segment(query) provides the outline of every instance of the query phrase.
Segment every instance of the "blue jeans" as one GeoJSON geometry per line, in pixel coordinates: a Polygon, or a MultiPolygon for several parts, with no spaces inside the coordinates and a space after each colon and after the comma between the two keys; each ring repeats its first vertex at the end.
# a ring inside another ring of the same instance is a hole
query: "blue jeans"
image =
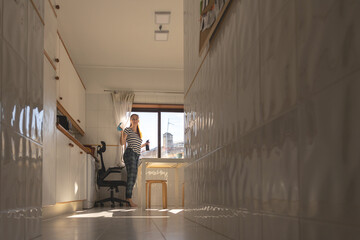
{"type": "Polygon", "coordinates": [[[126,195],[126,199],[132,198],[132,194],[133,188],[135,184],[137,176],[138,168],[138,163],[139,157],[140,155],[136,153],[130,148],[126,148],[123,158],[124,160],[127,172],[127,178],[126,195]]]}

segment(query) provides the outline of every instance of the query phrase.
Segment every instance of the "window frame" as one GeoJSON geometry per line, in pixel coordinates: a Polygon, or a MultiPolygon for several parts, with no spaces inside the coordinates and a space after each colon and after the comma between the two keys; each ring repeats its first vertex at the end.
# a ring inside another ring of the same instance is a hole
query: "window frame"
{"type": "Polygon", "coordinates": [[[157,142],[158,150],[158,158],[161,158],[161,112],[180,112],[184,113],[184,105],[172,104],[173,105],[165,104],[133,104],[131,112],[150,112],[157,113],[158,119],[158,144],[157,142]]]}

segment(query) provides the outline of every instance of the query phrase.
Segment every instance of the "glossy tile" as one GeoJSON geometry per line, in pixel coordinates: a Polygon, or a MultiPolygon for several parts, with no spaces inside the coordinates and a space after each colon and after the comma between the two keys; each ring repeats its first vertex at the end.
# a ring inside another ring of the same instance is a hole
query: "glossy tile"
{"type": "Polygon", "coordinates": [[[86,94],[86,110],[97,110],[99,109],[98,100],[98,94],[86,94]]]}
{"type": "Polygon", "coordinates": [[[42,216],[41,210],[42,212],[41,207],[29,207],[26,209],[25,218],[25,230],[26,238],[30,239],[34,239],[41,236],[41,214],[42,216]]]}
{"type": "Polygon", "coordinates": [[[359,2],[351,0],[310,1],[280,0],[269,2],[263,0],[255,1],[234,1],[226,18],[218,29],[208,54],[199,69],[199,63],[204,59],[198,53],[198,15],[194,1],[184,0],[184,73],[186,94],[185,99],[185,155],[189,163],[184,172],[186,217],[195,222],[233,239],[351,239],[359,235],[356,230],[359,225],[359,178],[355,171],[360,168],[356,160],[359,155],[356,147],[360,134],[356,123],[360,120],[357,111],[359,99],[355,93],[359,91],[359,39],[358,22],[359,2]],[[230,222],[236,222],[238,233],[232,228],[230,222]]]}
{"type": "Polygon", "coordinates": [[[287,5],[292,4],[288,2],[296,2],[293,0],[277,0],[269,2],[270,1],[263,0],[259,0],[260,18],[260,29],[262,33],[272,22],[276,21],[275,18],[282,14],[281,12],[286,6],[287,5]]]}
{"type": "Polygon", "coordinates": [[[360,225],[360,209],[358,206],[360,199],[360,192],[358,187],[360,184],[360,177],[356,170],[360,167],[358,159],[360,152],[358,145],[360,133],[360,129],[358,123],[360,121],[359,106],[360,101],[358,93],[360,89],[360,82],[358,81],[360,73],[358,72],[345,80],[328,88],[317,95],[312,99],[301,106],[299,111],[300,137],[299,147],[300,159],[300,176],[301,216],[309,218],[356,225],[360,225]]]}
{"type": "Polygon", "coordinates": [[[103,127],[112,127],[116,126],[115,122],[115,118],[114,111],[113,109],[107,110],[100,110],[100,108],[97,112],[98,125],[97,126],[98,128],[103,127]]]}
{"type": "Polygon", "coordinates": [[[271,122],[264,127],[262,146],[262,162],[261,166],[262,170],[262,211],[274,213],[287,216],[298,216],[299,206],[299,192],[298,169],[298,130],[297,111],[294,110],[271,122]]]}
{"type": "Polygon", "coordinates": [[[91,127],[89,128],[98,127],[98,112],[95,110],[86,110],[86,127],[91,127]]]}
{"type": "Polygon", "coordinates": [[[257,45],[258,47],[259,45],[259,4],[260,0],[244,0],[242,1],[233,1],[231,8],[234,8],[236,12],[234,14],[236,19],[236,23],[234,26],[233,31],[235,31],[236,47],[236,58],[235,60],[238,64],[242,61],[247,62],[245,55],[249,55],[248,51],[253,51],[257,45]]]}
{"type": "Polygon", "coordinates": [[[300,232],[299,225],[300,227],[299,221],[301,221],[297,218],[289,218],[278,216],[264,215],[263,218],[263,229],[262,227],[263,233],[263,240],[286,240],[290,239],[295,240],[300,240],[300,232]]]}
{"type": "Polygon", "coordinates": [[[33,208],[41,207],[42,191],[42,169],[43,151],[42,146],[36,143],[26,139],[25,145],[27,150],[26,155],[26,206],[33,208]]]}
{"type": "Polygon", "coordinates": [[[13,50],[5,41],[2,47],[2,70],[3,68],[2,77],[2,96],[2,123],[10,127],[14,130],[22,134],[25,134],[25,109],[27,90],[26,86],[27,70],[26,65],[23,61],[13,50]]]}
{"type": "Polygon", "coordinates": [[[261,179],[261,153],[262,133],[260,129],[259,129],[241,138],[240,142],[238,146],[237,154],[238,164],[237,168],[238,174],[236,175],[237,183],[237,188],[234,193],[239,204],[238,207],[243,210],[256,212],[261,210],[261,188],[262,184],[261,179]]]}
{"type": "Polygon", "coordinates": [[[37,76],[41,79],[43,79],[43,60],[44,54],[43,56],[44,46],[44,26],[37,14],[34,8],[32,6],[28,8],[28,35],[27,33],[28,40],[27,45],[28,43],[28,56],[27,60],[30,74],[33,74],[37,76]]]}
{"type": "Polygon", "coordinates": [[[300,93],[303,98],[308,97],[310,93],[317,92],[359,69],[360,61],[360,33],[356,30],[360,28],[360,16],[357,14],[360,9],[360,3],[357,1],[344,1],[340,0],[320,1],[305,0],[307,1],[297,1],[296,9],[297,13],[297,21],[296,27],[298,34],[297,42],[298,42],[297,50],[298,54],[297,58],[298,66],[297,76],[300,88],[300,93]]]}
{"type": "MultiPolygon", "coordinates": [[[[26,204],[26,159],[25,155],[26,149],[25,139],[18,134],[14,132],[11,128],[2,125],[2,133],[1,131],[2,144],[1,148],[2,152],[2,158],[0,163],[1,177],[0,183],[1,185],[1,191],[5,193],[0,195],[0,207],[1,211],[5,212],[10,211],[15,211],[15,209],[20,209],[25,208],[26,204]],[[14,188],[14,185],[18,187],[14,188]]],[[[9,217],[12,218],[13,214],[9,217]]]]}
{"type": "Polygon", "coordinates": [[[236,93],[237,106],[236,111],[232,111],[237,113],[235,117],[237,121],[237,126],[236,130],[238,133],[238,135],[242,135],[246,134],[249,130],[253,129],[259,125],[261,121],[260,94],[260,90],[259,55],[259,45],[257,41],[256,42],[257,44],[251,49],[247,51],[247,53],[242,61],[239,61],[236,72],[237,84],[237,95],[236,93]]]}
{"type": "Polygon", "coordinates": [[[322,239],[335,240],[339,239],[350,240],[357,240],[360,234],[359,227],[351,226],[337,225],[326,222],[319,222],[303,220],[301,222],[301,240],[313,240],[322,239]]]}
{"type": "Polygon", "coordinates": [[[261,82],[262,104],[264,121],[268,121],[268,120],[294,106],[297,100],[296,73],[295,20],[294,2],[290,1],[282,10],[263,34],[260,50],[261,54],[261,82]]]}
{"type": "Polygon", "coordinates": [[[3,11],[2,13],[3,5],[3,0],[0,0],[0,38],[2,38],[3,32],[3,11]]]}
{"type": "Polygon", "coordinates": [[[4,239],[25,239],[25,213],[24,209],[8,209],[10,210],[0,212],[0,225],[1,237],[4,239]]]}
{"type": "Polygon", "coordinates": [[[97,94],[98,106],[97,104],[98,108],[96,109],[100,110],[107,111],[113,111],[114,108],[113,105],[112,99],[110,94],[108,93],[104,93],[106,94],[97,94]]]}
{"type": "Polygon", "coordinates": [[[245,211],[240,213],[240,227],[239,225],[240,230],[240,234],[239,239],[248,240],[246,239],[258,240],[262,239],[262,231],[259,229],[262,229],[262,217],[260,214],[248,212],[249,211],[245,211]]]}
{"type": "Polygon", "coordinates": [[[3,4],[3,36],[9,45],[10,44],[17,54],[21,57],[23,61],[27,61],[27,48],[28,16],[28,7],[29,1],[25,0],[14,1],[14,0],[4,1],[3,4]]]}
{"type": "Polygon", "coordinates": [[[27,85],[28,87],[27,102],[26,115],[28,118],[26,122],[26,128],[27,130],[26,135],[38,143],[42,144],[43,140],[43,131],[44,111],[43,106],[44,98],[43,100],[44,91],[44,87],[43,78],[38,77],[34,74],[29,74],[27,85]]]}

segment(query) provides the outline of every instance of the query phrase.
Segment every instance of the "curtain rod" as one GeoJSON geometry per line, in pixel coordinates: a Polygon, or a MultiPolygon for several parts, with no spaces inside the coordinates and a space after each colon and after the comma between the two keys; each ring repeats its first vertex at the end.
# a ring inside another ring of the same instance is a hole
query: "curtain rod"
{"type": "Polygon", "coordinates": [[[114,90],[110,90],[106,89],[105,91],[104,89],[104,92],[108,92],[125,91],[132,91],[136,93],[156,93],[173,94],[184,94],[184,92],[176,91],[160,91],[144,90],[125,90],[127,89],[119,90],[121,89],[114,90]]]}

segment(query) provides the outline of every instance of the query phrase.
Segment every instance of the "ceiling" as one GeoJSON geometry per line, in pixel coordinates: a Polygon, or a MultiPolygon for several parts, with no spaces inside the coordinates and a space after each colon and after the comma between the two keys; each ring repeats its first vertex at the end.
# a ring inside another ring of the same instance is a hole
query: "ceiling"
{"type": "MultiPolygon", "coordinates": [[[[178,75],[183,72],[183,0],[62,0],[58,16],[58,29],[69,51],[76,68],[81,70],[79,75],[87,76],[86,72],[93,71],[97,69],[103,72],[107,69],[123,71],[129,70],[133,72],[138,70],[143,72],[147,70],[156,71],[160,74],[163,70],[168,75],[171,70],[178,75]],[[169,41],[154,41],[154,31],[160,27],[155,24],[154,11],[171,11],[170,25],[163,25],[163,30],[169,30],[169,41]]],[[[138,77],[132,81],[138,80],[140,84],[150,78],[138,77]]],[[[126,78],[120,81],[122,86],[126,85],[126,78]]],[[[165,77],[171,83],[167,86],[171,87],[172,77],[165,77]]],[[[179,81],[179,77],[175,77],[173,81],[179,81]]],[[[182,88],[178,83],[176,88],[182,88]]],[[[83,79],[86,84],[87,79],[83,79]]]]}

